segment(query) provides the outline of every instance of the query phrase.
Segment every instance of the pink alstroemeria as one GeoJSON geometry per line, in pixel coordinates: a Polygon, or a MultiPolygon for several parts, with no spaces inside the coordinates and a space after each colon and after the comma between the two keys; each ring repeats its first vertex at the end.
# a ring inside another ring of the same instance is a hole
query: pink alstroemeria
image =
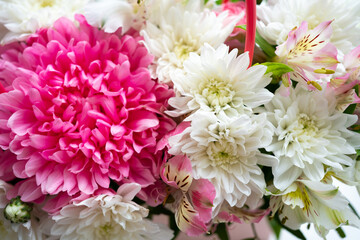
{"type": "Polygon", "coordinates": [[[360,80],[360,45],[359,45],[351,51],[351,52],[344,56],[344,60],[343,63],[347,72],[350,74],[349,77],[348,81],[351,81],[360,80]]]}
{"type": "Polygon", "coordinates": [[[211,182],[205,179],[193,179],[191,163],[187,157],[183,155],[172,157],[164,166],[161,173],[162,180],[168,185],[167,192],[167,196],[164,203],[170,203],[170,207],[175,211],[175,216],[176,222],[180,230],[191,236],[199,235],[207,231],[206,223],[207,223],[211,220],[213,200],[214,200],[216,194],[215,189],[211,182]]]}
{"type": "Polygon", "coordinates": [[[337,49],[329,40],[332,34],[332,29],[330,25],[333,21],[326,21],[319,24],[318,26],[311,30],[308,29],[308,23],[304,21],[301,24],[299,28],[296,28],[289,33],[287,41],[277,47],[275,54],[278,56],[278,61],[289,65],[294,71],[283,75],[283,82],[285,86],[291,85],[290,79],[294,80],[302,84],[307,85],[309,90],[314,90],[316,89],[321,90],[321,85],[324,80],[334,73],[338,62],[337,57],[337,49]]]}
{"type": "Polygon", "coordinates": [[[337,97],[338,103],[337,107],[339,111],[344,111],[350,104],[355,103],[360,103],[360,99],[353,88],[360,83],[360,45],[352,50],[352,51],[345,55],[342,63],[344,68],[345,72],[344,74],[333,79],[328,84],[328,88],[332,89],[331,94],[335,94],[337,97]]]}
{"type": "Polygon", "coordinates": [[[270,213],[270,209],[247,209],[243,207],[244,208],[230,207],[228,204],[227,206],[223,206],[220,212],[217,216],[217,221],[220,222],[227,222],[248,223],[257,223],[259,222],[266,216],[270,213]]]}

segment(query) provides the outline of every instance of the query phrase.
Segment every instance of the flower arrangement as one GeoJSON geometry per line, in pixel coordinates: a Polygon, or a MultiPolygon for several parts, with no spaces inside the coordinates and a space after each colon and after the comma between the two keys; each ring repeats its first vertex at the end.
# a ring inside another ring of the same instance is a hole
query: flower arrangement
{"type": "Polygon", "coordinates": [[[336,1],[272,0],[257,1],[169,0],[0,0],[0,211],[0,235],[5,239],[175,239],[180,230],[189,236],[216,235],[227,240],[226,227],[232,223],[257,223],[265,217],[269,218],[277,236],[283,227],[301,239],[306,239],[299,229],[302,224],[313,224],[319,236],[325,238],[329,231],[336,229],[343,236],[342,225],[360,227],[359,215],[334,184],[335,179],[360,190],[360,126],[359,122],[360,44],[360,2],[345,0],[336,1]],[[152,221],[152,217],[158,214],[169,215],[169,226],[152,221]]]}

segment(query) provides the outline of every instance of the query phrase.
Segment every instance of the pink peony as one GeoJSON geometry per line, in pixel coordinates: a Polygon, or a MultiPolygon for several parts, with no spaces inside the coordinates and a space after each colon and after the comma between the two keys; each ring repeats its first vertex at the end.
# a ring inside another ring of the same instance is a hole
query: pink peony
{"type": "MultiPolygon", "coordinates": [[[[120,181],[126,178],[145,186],[152,184],[155,180],[152,168],[160,153],[155,153],[157,142],[169,131],[175,127],[175,123],[163,114],[167,106],[167,100],[174,94],[166,85],[162,85],[151,79],[147,68],[152,60],[145,47],[138,41],[142,39],[136,34],[120,36],[120,31],[110,34],[90,26],[82,16],[78,15],[76,24],[64,18],[60,19],[49,29],[41,29],[26,42],[5,50],[0,56],[0,81],[8,92],[0,94],[0,147],[16,155],[6,161],[1,160],[0,165],[7,168],[12,168],[15,176],[34,189],[38,186],[41,190],[41,194],[52,194],[65,193],[70,196],[77,194],[93,194],[96,190],[109,187],[110,180],[120,181]]],[[[26,196],[30,191],[22,191],[22,198],[33,199],[34,197],[26,196]]],[[[0,172],[1,176],[11,177],[8,173],[0,172]]]]}

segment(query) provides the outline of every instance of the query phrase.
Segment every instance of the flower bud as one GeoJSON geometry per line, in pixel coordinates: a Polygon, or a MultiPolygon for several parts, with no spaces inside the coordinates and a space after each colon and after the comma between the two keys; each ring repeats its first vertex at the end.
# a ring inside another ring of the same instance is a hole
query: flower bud
{"type": "Polygon", "coordinates": [[[25,223],[30,219],[31,215],[32,208],[29,204],[22,201],[21,201],[19,196],[17,197],[12,199],[6,206],[4,210],[4,214],[5,218],[9,220],[13,223],[25,223]]]}

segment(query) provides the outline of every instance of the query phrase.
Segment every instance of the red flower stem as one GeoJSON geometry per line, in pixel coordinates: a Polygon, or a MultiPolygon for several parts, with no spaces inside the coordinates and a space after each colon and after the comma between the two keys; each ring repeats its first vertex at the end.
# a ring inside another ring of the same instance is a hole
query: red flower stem
{"type": "Polygon", "coordinates": [[[256,0],[245,0],[246,10],[246,33],[245,48],[244,52],[248,51],[249,53],[250,62],[249,67],[252,65],[253,56],[254,52],[255,41],[256,31],[256,0]]]}

